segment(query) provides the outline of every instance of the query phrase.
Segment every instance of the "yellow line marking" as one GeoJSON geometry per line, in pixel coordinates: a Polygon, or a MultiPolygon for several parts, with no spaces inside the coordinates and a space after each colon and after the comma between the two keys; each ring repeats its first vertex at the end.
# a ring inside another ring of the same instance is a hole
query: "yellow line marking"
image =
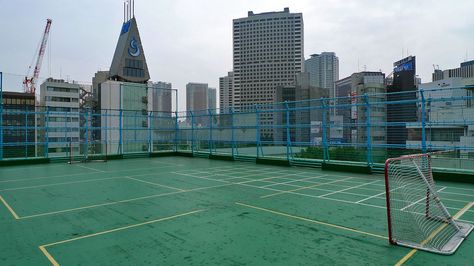
{"type": "Polygon", "coordinates": [[[301,187],[296,189],[285,191],[283,191],[267,195],[262,196],[259,198],[266,198],[270,197],[287,193],[289,193],[301,190],[315,188],[313,187],[318,187],[323,185],[332,184],[334,183],[344,181],[352,178],[354,177],[350,177],[343,179],[339,180],[335,180],[330,182],[322,183],[320,183],[313,185],[305,187],[301,187]]]}
{"type": "Polygon", "coordinates": [[[93,237],[106,234],[124,230],[141,226],[159,222],[173,219],[205,211],[202,209],[192,211],[171,216],[166,217],[153,220],[137,224],[130,225],[113,229],[108,230],[87,235],[82,236],[70,239],[60,241],[39,246],[39,248],[48,259],[51,263],[51,264],[55,266],[59,266],[59,264],[46,249],[46,247],[49,247],[70,242],[93,237]]]}
{"type": "Polygon", "coordinates": [[[374,237],[388,240],[388,237],[363,231],[347,227],[329,223],[310,219],[285,213],[272,210],[260,207],[250,205],[238,202],[235,202],[235,204],[267,212],[291,218],[317,224],[326,226],[339,229],[356,233],[360,234],[374,237]]]}
{"type": "Polygon", "coordinates": [[[0,194],[0,199],[7,209],[8,209],[15,219],[20,219],[20,218],[16,213],[6,201],[0,194]]]}
{"type": "Polygon", "coordinates": [[[39,246],[39,248],[48,259],[51,263],[54,266],[59,266],[59,262],[58,264],[57,262],[46,249],[44,246],[39,246]]]}
{"type": "Polygon", "coordinates": [[[20,219],[27,219],[45,216],[58,214],[88,209],[100,207],[113,205],[118,204],[131,202],[141,200],[166,196],[178,194],[191,192],[221,187],[233,185],[234,184],[224,184],[218,185],[198,188],[181,191],[170,192],[168,193],[157,194],[146,196],[117,201],[115,201],[99,204],[85,206],[81,207],[62,210],[43,213],[21,217],[20,219]]]}
{"type": "Polygon", "coordinates": [[[169,186],[164,185],[157,183],[147,181],[136,178],[130,177],[131,176],[126,176],[125,178],[133,180],[144,183],[153,185],[157,186],[171,189],[180,191],[184,191],[185,190],[181,189],[169,186]]]}
{"type": "MultiPolygon", "coordinates": [[[[459,218],[471,208],[474,204],[474,202],[470,202],[467,204],[453,216],[453,219],[457,219],[459,218]]],[[[419,249],[412,249],[412,250],[396,263],[395,266],[400,266],[402,265],[412,257],[418,250],[419,249]]],[[[449,224],[445,223],[432,233],[425,240],[421,242],[421,246],[425,244],[433,238],[440,232],[449,224]]]]}

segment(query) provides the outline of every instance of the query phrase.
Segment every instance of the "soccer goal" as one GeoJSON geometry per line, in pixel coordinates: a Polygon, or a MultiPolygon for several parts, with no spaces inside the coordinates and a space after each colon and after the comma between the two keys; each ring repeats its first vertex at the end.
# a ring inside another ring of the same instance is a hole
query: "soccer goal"
{"type": "Polygon", "coordinates": [[[431,156],[428,154],[417,154],[388,159],[385,164],[386,203],[387,208],[389,239],[390,243],[447,255],[454,253],[461,243],[473,229],[473,225],[468,223],[459,222],[451,215],[443,204],[440,198],[433,179],[431,164],[431,156]]]}
{"type": "Polygon", "coordinates": [[[69,142],[69,157],[68,164],[84,163],[91,162],[107,162],[107,143],[103,144],[99,142],[97,143],[91,142],[84,144],[79,143],[75,145],[75,143],[69,142]],[[103,152],[99,154],[97,154],[90,152],[97,149],[101,150],[103,145],[105,145],[105,148],[103,152]]]}

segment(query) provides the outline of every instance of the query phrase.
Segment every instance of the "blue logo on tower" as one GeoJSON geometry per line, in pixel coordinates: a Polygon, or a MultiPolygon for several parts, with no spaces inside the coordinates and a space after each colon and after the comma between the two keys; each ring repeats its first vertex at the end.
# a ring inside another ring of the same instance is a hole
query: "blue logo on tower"
{"type": "Polygon", "coordinates": [[[140,49],[137,41],[134,36],[130,42],[130,45],[128,49],[128,51],[129,55],[133,57],[137,57],[141,54],[140,49]]]}

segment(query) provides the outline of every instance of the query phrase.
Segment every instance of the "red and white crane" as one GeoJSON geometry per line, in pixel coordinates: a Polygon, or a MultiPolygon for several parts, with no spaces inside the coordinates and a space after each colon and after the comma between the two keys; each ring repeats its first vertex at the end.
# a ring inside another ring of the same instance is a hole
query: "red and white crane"
{"type": "Polygon", "coordinates": [[[29,73],[28,73],[23,82],[24,91],[27,93],[33,93],[33,95],[36,91],[36,84],[39,77],[39,75],[43,59],[45,52],[48,39],[52,21],[51,19],[47,19],[47,21],[45,29],[42,38],[40,46],[38,55],[37,56],[36,64],[34,69],[33,76],[29,77],[29,73]]]}

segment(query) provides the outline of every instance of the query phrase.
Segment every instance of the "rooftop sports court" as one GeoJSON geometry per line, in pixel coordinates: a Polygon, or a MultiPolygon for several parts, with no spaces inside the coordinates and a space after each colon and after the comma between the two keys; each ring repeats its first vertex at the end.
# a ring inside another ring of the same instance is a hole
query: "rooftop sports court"
{"type": "MultiPolygon", "coordinates": [[[[256,164],[251,162],[236,162],[172,156],[174,157],[140,158],[76,164],[57,163],[34,165],[8,166],[0,168],[0,192],[1,198],[0,218],[2,237],[0,244],[0,265],[315,265],[393,265],[400,262],[409,265],[471,265],[474,258],[474,237],[467,238],[453,256],[445,256],[389,244],[387,237],[387,226],[383,176],[336,172],[306,167],[288,167],[256,164]]],[[[474,222],[474,209],[470,207],[474,201],[474,184],[437,181],[437,189],[449,212],[462,221],[474,222]]]]}

